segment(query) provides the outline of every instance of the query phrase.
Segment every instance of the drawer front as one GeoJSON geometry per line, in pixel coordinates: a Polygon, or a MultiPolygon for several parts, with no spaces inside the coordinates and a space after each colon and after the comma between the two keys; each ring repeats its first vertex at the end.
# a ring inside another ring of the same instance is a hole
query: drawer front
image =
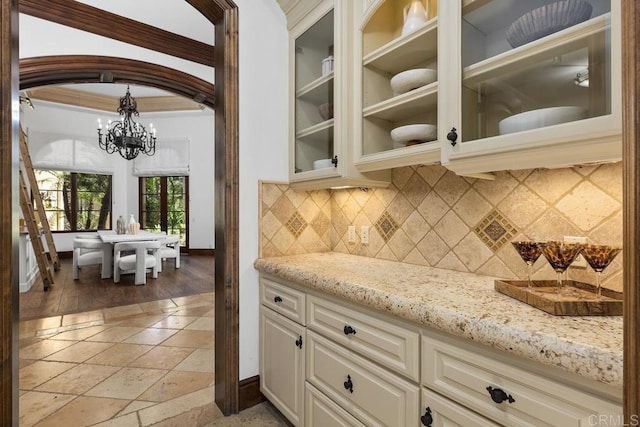
{"type": "Polygon", "coordinates": [[[364,425],[338,405],[307,382],[305,385],[305,427],[366,427],[364,425]]]}
{"type": "Polygon", "coordinates": [[[357,352],[373,360],[394,371],[404,375],[417,382],[419,381],[419,334],[415,332],[387,322],[311,295],[307,297],[308,309],[308,327],[352,350],[357,352]]]}
{"type": "Polygon", "coordinates": [[[260,278],[260,300],[262,304],[268,307],[290,319],[305,326],[305,293],[265,278],[260,278]]]}
{"type": "Polygon", "coordinates": [[[493,423],[486,418],[475,413],[423,387],[422,392],[422,401],[421,420],[423,425],[434,427],[498,427],[501,425],[493,423]],[[431,423],[427,422],[431,419],[431,423]]]}
{"type": "Polygon", "coordinates": [[[311,331],[307,331],[307,380],[325,394],[368,426],[419,426],[418,416],[420,391],[419,387],[328,340],[311,331]]]}
{"type": "Polygon", "coordinates": [[[457,347],[445,342],[423,335],[422,341],[423,373],[423,384],[459,403],[486,416],[492,420],[508,426],[534,426],[585,427],[594,425],[594,420],[600,415],[616,418],[618,414],[622,415],[622,407],[613,403],[582,391],[487,357],[457,347]],[[505,398],[501,403],[495,403],[491,394],[499,401],[505,398]]]}

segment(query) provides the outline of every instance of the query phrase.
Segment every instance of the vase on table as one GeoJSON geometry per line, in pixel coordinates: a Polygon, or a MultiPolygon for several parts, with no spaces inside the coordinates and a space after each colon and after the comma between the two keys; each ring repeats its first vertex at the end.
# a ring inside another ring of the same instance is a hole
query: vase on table
{"type": "Polygon", "coordinates": [[[121,216],[119,216],[116,222],[116,233],[120,235],[122,234],[126,234],[127,229],[125,225],[125,221],[123,217],[121,216]]]}

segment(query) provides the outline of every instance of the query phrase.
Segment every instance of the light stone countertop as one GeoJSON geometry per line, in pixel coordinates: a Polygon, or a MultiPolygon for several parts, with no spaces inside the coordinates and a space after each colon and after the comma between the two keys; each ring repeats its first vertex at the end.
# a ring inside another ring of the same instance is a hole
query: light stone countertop
{"type": "Polygon", "coordinates": [[[494,291],[494,278],[472,274],[333,252],[257,259],[254,263],[255,269],[295,283],[414,322],[425,325],[548,365],[556,366],[567,371],[617,387],[622,389],[623,351],[623,316],[554,316],[494,291]]]}

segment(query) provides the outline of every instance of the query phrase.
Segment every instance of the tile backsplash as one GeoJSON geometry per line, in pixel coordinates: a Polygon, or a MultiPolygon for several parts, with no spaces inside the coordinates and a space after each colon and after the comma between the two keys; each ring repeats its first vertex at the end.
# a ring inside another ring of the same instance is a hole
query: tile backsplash
{"type": "MultiPolygon", "coordinates": [[[[526,278],[526,266],[509,242],[516,240],[560,240],[565,236],[583,236],[593,243],[622,245],[622,167],[620,163],[548,170],[523,170],[497,172],[493,181],[458,176],[441,166],[419,166],[393,169],[391,185],[385,189],[355,189],[306,191],[293,191],[288,184],[260,182],[260,257],[277,256],[313,252],[333,251],[507,278],[526,278]],[[370,227],[369,245],[360,243],[360,229],[362,225],[370,227]],[[356,243],[348,243],[347,230],[348,225],[356,225],[356,243]]],[[[622,290],[622,254],[603,272],[603,285],[616,290],[622,290]]],[[[534,279],[554,279],[556,275],[542,256],[534,265],[534,279]]],[[[589,268],[572,268],[568,274],[573,279],[594,283],[594,272],[589,268]]]]}

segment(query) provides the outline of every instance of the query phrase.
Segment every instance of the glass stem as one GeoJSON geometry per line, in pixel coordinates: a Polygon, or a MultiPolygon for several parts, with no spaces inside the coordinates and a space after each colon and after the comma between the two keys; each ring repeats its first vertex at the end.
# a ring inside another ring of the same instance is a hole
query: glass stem
{"type": "Polygon", "coordinates": [[[596,282],[597,294],[597,298],[601,298],[601,284],[600,286],[601,273],[600,271],[596,271],[596,282]]]}
{"type": "Polygon", "coordinates": [[[562,279],[563,273],[562,271],[558,271],[557,273],[557,277],[558,287],[557,292],[558,294],[561,293],[562,289],[562,285],[563,283],[562,279]]]}
{"type": "Polygon", "coordinates": [[[527,263],[528,281],[528,288],[531,289],[532,287],[532,265],[531,263],[527,263]]]}

